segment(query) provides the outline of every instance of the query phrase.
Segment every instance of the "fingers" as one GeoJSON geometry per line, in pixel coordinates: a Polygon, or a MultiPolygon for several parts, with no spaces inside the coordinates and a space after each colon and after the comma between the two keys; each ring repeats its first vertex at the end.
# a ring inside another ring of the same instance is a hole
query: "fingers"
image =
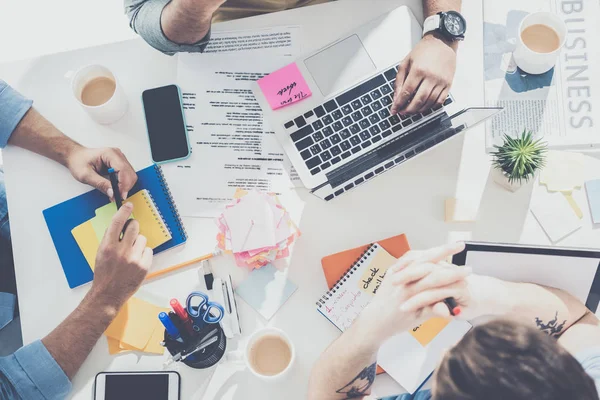
{"type": "Polygon", "coordinates": [[[143,235],[138,235],[133,244],[133,246],[132,251],[135,258],[141,260],[143,255],[143,253],[147,245],[147,238],[143,235]]]}
{"type": "Polygon", "coordinates": [[[82,182],[86,183],[102,192],[112,199],[113,197],[111,184],[109,180],[100,175],[95,171],[90,169],[89,171],[84,174],[81,180],[82,182]]]}
{"type": "Polygon", "coordinates": [[[113,217],[111,222],[107,230],[105,235],[105,239],[113,243],[119,242],[120,236],[125,224],[131,215],[133,211],[133,204],[128,202],[123,205],[117,212],[113,217]]]}
{"type": "Polygon", "coordinates": [[[423,264],[413,265],[405,267],[399,272],[396,274],[394,274],[392,283],[397,286],[410,284],[424,278],[431,273],[437,268],[441,268],[437,265],[432,263],[425,263],[423,264]]]}
{"type": "Polygon", "coordinates": [[[422,75],[414,69],[411,69],[403,84],[396,79],[396,88],[394,97],[394,101],[390,110],[391,114],[402,113],[413,97],[421,83],[423,79],[423,75],[422,75]]]}
{"type": "Polygon", "coordinates": [[[150,247],[146,247],[143,252],[141,260],[142,267],[147,271],[151,267],[153,258],[153,251],[150,247]]]}
{"type": "Polygon", "coordinates": [[[443,105],[443,104],[448,97],[449,95],[450,87],[446,87],[440,94],[437,99],[435,104],[438,105],[443,105]]]}
{"type": "Polygon", "coordinates": [[[444,87],[439,85],[433,88],[429,97],[426,103],[423,107],[423,110],[428,110],[434,107],[436,104],[441,93],[444,89],[444,87]]]}
{"type": "Polygon", "coordinates": [[[129,162],[123,153],[119,149],[113,148],[111,149],[106,149],[102,155],[102,162],[108,167],[113,169],[118,172],[119,190],[124,198],[126,198],[129,191],[135,184],[137,180],[137,175],[129,162]]]}
{"type": "Polygon", "coordinates": [[[406,296],[409,298],[417,294],[425,291],[450,285],[459,282],[465,282],[466,277],[471,274],[472,269],[468,267],[456,267],[454,266],[450,267],[436,266],[431,273],[428,274],[421,279],[405,287],[406,296]]]}
{"type": "Polygon", "coordinates": [[[394,84],[394,92],[393,101],[392,105],[390,109],[391,114],[397,113],[396,106],[400,101],[399,97],[407,75],[408,71],[409,64],[409,60],[405,59],[398,65],[398,70],[394,84]]]}
{"type": "MultiPolygon", "coordinates": [[[[139,225],[138,221],[134,220],[128,220],[125,225],[124,228],[123,236],[121,240],[125,245],[129,246],[133,246],[136,241],[138,240],[139,236],[139,225]]],[[[140,254],[141,256],[141,251],[140,254]]]]}
{"type": "Polygon", "coordinates": [[[445,299],[449,297],[460,297],[466,289],[466,282],[460,281],[450,285],[421,292],[415,295],[402,304],[400,310],[407,313],[416,311],[443,301],[445,299]]]}
{"type": "Polygon", "coordinates": [[[405,105],[404,109],[400,109],[400,113],[404,113],[409,115],[417,113],[422,110],[424,110],[424,106],[428,101],[432,91],[434,87],[429,79],[424,79],[418,89],[409,103],[405,105]]]}
{"type": "Polygon", "coordinates": [[[437,263],[443,261],[447,258],[463,251],[466,245],[462,242],[456,242],[433,248],[421,252],[419,258],[414,261],[414,263],[421,263],[426,262],[437,263]]]}
{"type": "Polygon", "coordinates": [[[452,316],[447,305],[443,302],[438,302],[431,307],[431,314],[435,315],[435,316],[444,318],[448,318],[452,317],[452,316]]]}

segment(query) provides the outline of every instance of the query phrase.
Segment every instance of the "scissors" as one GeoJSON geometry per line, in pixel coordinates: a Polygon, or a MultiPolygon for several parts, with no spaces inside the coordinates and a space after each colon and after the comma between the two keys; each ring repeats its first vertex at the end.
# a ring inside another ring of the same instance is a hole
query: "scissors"
{"type": "Polygon", "coordinates": [[[207,295],[201,292],[192,292],[188,297],[186,303],[187,311],[193,321],[193,329],[197,332],[199,332],[205,324],[215,324],[219,322],[223,319],[225,312],[224,308],[220,304],[210,301],[207,295]]]}

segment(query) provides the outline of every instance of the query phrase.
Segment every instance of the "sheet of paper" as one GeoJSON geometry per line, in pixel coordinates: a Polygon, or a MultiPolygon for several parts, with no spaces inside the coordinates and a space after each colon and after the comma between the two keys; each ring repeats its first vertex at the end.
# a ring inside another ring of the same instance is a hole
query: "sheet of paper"
{"type": "Polygon", "coordinates": [[[217,53],[249,52],[250,50],[254,55],[259,50],[261,55],[281,55],[290,56],[300,54],[300,40],[299,36],[301,27],[297,26],[277,26],[263,29],[231,31],[213,31],[211,34],[211,39],[204,51],[204,54],[217,53]]]}
{"type": "Polygon", "coordinates": [[[273,110],[298,102],[312,95],[311,91],[300,71],[296,63],[292,63],[258,80],[257,82],[269,104],[273,110]]]}
{"type": "Polygon", "coordinates": [[[565,290],[585,304],[591,288],[600,259],[573,257],[532,254],[493,252],[469,251],[465,261],[466,265],[473,268],[473,273],[483,275],[492,276],[504,280],[514,282],[528,282],[565,290]]]}
{"type": "Polygon", "coordinates": [[[593,180],[585,182],[585,186],[591,215],[593,224],[597,224],[600,223],[600,179],[598,180],[593,180]]]}
{"type": "Polygon", "coordinates": [[[557,192],[551,193],[544,190],[539,190],[532,200],[531,209],[532,213],[551,241],[555,243],[563,239],[577,230],[582,226],[581,220],[577,216],[563,193],[557,192]]]}
{"type": "Polygon", "coordinates": [[[290,190],[299,180],[274,133],[264,122],[260,108],[251,91],[252,82],[289,63],[290,58],[281,56],[260,56],[250,57],[238,55],[212,54],[180,54],[178,62],[178,83],[182,89],[185,114],[192,151],[191,157],[180,162],[164,164],[162,168],[182,216],[216,217],[227,203],[232,201],[236,188],[253,189],[281,194],[290,190]]]}
{"type": "Polygon", "coordinates": [[[120,341],[137,349],[143,350],[148,344],[155,331],[158,319],[158,314],[162,311],[168,312],[169,310],[155,305],[135,297],[132,297],[123,307],[118,314],[115,319],[109,326],[105,332],[106,336],[120,341]]]}
{"type": "Polygon", "coordinates": [[[243,282],[235,289],[235,293],[262,315],[265,319],[270,320],[279,309],[297,289],[296,285],[287,279],[287,271],[281,271],[275,268],[271,263],[259,269],[253,270],[243,282]]]}
{"type": "Polygon", "coordinates": [[[584,182],[584,172],[585,160],[583,154],[563,151],[549,151],[546,160],[546,165],[540,173],[540,184],[546,185],[549,191],[570,192],[582,186],[584,182]]]}

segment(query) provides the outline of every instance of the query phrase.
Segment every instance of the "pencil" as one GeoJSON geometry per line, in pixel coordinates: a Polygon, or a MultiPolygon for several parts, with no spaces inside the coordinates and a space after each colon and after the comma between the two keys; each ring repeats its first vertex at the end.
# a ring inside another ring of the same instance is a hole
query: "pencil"
{"type": "Polygon", "coordinates": [[[161,270],[150,273],[146,276],[145,280],[149,280],[169,273],[199,262],[209,259],[213,257],[221,254],[221,250],[216,250],[215,252],[178,264],[172,266],[161,270]]]}

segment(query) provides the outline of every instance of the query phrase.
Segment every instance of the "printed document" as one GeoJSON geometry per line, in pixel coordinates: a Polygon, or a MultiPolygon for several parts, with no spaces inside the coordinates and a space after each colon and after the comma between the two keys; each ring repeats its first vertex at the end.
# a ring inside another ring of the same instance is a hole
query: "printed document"
{"type": "Polygon", "coordinates": [[[182,216],[203,217],[217,217],[225,205],[231,202],[237,188],[254,189],[282,194],[297,185],[301,185],[300,180],[272,131],[265,123],[259,106],[250,89],[251,83],[291,62],[300,52],[300,26],[284,26],[253,30],[213,32],[211,41],[203,54],[178,54],[178,83],[182,91],[184,110],[192,154],[188,159],[163,165],[163,171],[182,216]]]}
{"type": "Polygon", "coordinates": [[[251,91],[251,84],[258,79],[282,67],[291,61],[291,57],[279,56],[250,57],[240,54],[180,54],[178,62],[178,81],[182,91],[184,110],[192,154],[188,159],[179,162],[164,164],[163,170],[182,216],[215,217],[221,213],[224,206],[232,201],[236,188],[257,190],[282,194],[294,187],[293,179],[298,176],[291,171],[291,165],[273,131],[266,125],[260,108],[251,91]]]}
{"type": "Polygon", "coordinates": [[[598,127],[597,113],[600,103],[597,94],[599,90],[599,61],[600,33],[598,19],[600,12],[600,1],[530,0],[485,0],[484,5],[484,41],[485,101],[487,106],[503,106],[505,111],[487,123],[486,147],[490,151],[495,144],[500,144],[504,133],[514,136],[526,129],[532,131],[547,142],[550,147],[581,149],[600,146],[600,131],[598,127]],[[557,14],[567,25],[566,43],[559,56],[557,65],[547,73],[539,75],[530,75],[517,68],[512,56],[518,39],[520,23],[527,14],[539,11],[547,11],[557,14]]]}
{"type": "Polygon", "coordinates": [[[292,56],[300,53],[300,42],[299,40],[300,26],[284,26],[282,27],[273,27],[255,30],[225,31],[220,32],[216,30],[212,32],[210,41],[205,49],[204,54],[211,53],[226,53],[248,51],[256,52],[260,50],[260,55],[279,55],[292,56]]]}

